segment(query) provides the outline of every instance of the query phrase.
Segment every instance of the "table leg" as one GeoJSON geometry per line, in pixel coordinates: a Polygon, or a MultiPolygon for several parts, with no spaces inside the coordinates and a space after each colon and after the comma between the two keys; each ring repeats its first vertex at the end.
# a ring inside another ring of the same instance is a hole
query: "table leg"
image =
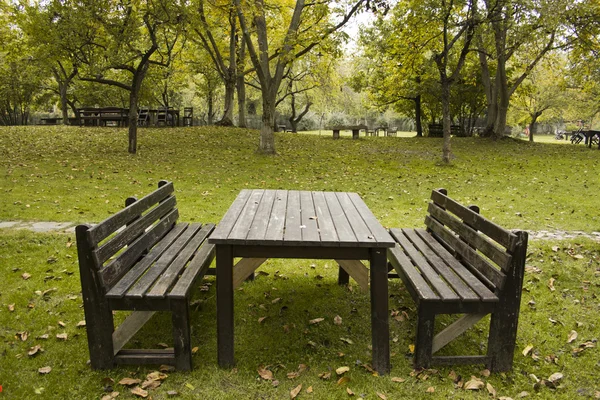
{"type": "Polygon", "coordinates": [[[340,130],[338,129],[333,129],[333,139],[339,139],[340,137],[340,130]]]}
{"type": "Polygon", "coordinates": [[[217,331],[218,361],[219,366],[225,368],[231,368],[234,364],[234,329],[233,325],[234,321],[233,292],[233,257],[232,246],[228,245],[218,245],[216,246],[217,308],[217,331]]]}
{"type": "Polygon", "coordinates": [[[372,342],[372,359],[373,367],[381,376],[390,373],[389,333],[388,306],[388,277],[386,249],[371,249],[370,254],[370,284],[371,306],[372,342]]]}

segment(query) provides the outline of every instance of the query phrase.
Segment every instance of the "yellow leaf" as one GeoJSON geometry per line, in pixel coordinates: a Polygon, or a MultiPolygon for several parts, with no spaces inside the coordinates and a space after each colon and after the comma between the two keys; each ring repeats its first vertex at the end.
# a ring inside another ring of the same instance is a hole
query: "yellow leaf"
{"type": "Polygon", "coordinates": [[[309,386],[306,390],[307,393],[312,393],[313,391],[313,387],[311,386],[309,386]]]}
{"type": "Polygon", "coordinates": [[[50,366],[46,366],[46,367],[39,368],[38,371],[41,374],[47,374],[51,372],[52,368],[50,366]]]}
{"type": "Polygon", "coordinates": [[[409,347],[409,352],[412,354],[414,354],[415,349],[415,345],[414,344],[410,344],[409,347]]]}
{"type": "Polygon", "coordinates": [[[530,353],[534,346],[530,344],[522,351],[523,356],[527,356],[530,353]]]}
{"type": "Polygon", "coordinates": [[[494,398],[497,396],[497,392],[496,391],[490,383],[487,383],[486,386],[486,388],[489,394],[494,398]]]}
{"type": "Polygon", "coordinates": [[[258,372],[262,379],[267,380],[271,380],[273,379],[273,375],[272,371],[269,370],[261,366],[261,367],[258,368],[258,372]]]}
{"type": "Polygon", "coordinates": [[[308,321],[310,325],[319,323],[323,321],[325,319],[323,318],[316,318],[308,321]]]}
{"type": "Polygon", "coordinates": [[[572,330],[569,334],[567,343],[571,343],[577,339],[578,335],[578,333],[574,330],[572,330]]]}
{"type": "Polygon", "coordinates": [[[383,393],[377,392],[377,396],[381,399],[383,400],[387,400],[387,398],[383,393]]]}
{"type": "Polygon", "coordinates": [[[337,380],[337,385],[340,386],[349,382],[350,380],[350,378],[346,376],[344,376],[337,380]]]}
{"type": "Polygon", "coordinates": [[[324,373],[320,373],[318,376],[319,378],[323,380],[327,380],[330,379],[331,375],[331,373],[330,372],[326,372],[324,373]]]}
{"type": "Polygon", "coordinates": [[[478,390],[484,387],[484,382],[480,379],[474,376],[471,376],[471,380],[467,381],[464,386],[464,389],[469,390],[478,390]]]}
{"type": "Polygon", "coordinates": [[[290,397],[291,399],[295,399],[296,397],[300,392],[302,388],[302,384],[299,385],[290,391],[290,397]]]}
{"type": "Polygon", "coordinates": [[[148,396],[148,392],[139,387],[135,387],[135,388],[130,390],[131,393],[139,397],[145,398],[148,396]]]}
{"type": "Polygon", "coordinates": [[[336,369],[336,374],[338,375],[342,375],[350,370],[351,369],[347,366],[343,366],[336,369]]]}
{"type": "Polygon", "coordinates": [[[118,383],[122,385],[129,386],[135,385],[141,382],[141,379],[137,379],[131,378],[126,377],[126,378],[121,379],[118,383]]]}
{"type": "Polygon", "coordinates": [[[349,396],[354,396],[354,392],[349,388],[347,386],[346,391],[349,396]]]}
{"type": "Polygon", "coordinates": [[[191,351],[193,353],[191,354],[196,354],[199,349],[200,348],[196,346],[194,347],[193,347],[191,351]]]}
{"type": "Polygon", "coordinates": [[[425,391],[428,393],[433,393],[435,392],[435,388],[434,387],[430,387],[425,391]]]}
{"type": "Polygon", "coordinates": [[[392,382],[402,383],[405,382],[405,379],[398,377],[393,377],[391,378],[392,382]]]}

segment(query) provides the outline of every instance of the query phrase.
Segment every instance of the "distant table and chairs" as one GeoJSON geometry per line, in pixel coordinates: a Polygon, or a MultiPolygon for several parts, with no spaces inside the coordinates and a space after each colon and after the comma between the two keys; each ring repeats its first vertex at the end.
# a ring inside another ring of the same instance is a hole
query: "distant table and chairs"
{"type": "MultiPolygon", "coordinates": [[[[137,125],[146,127],[153,126],[169,126],[173,127],[180,126],[193,126],[193,107],[185,107],[183,118],[180,117],[180,110],[173,107],[157,107],[153,108],[147,107],[138,107],[137,125]]],[[[78,109],[80,116],[80,126],[95,126],[104,127],[108,126],[125,127],[129,125],[129,109],[116,107],[87,107],[78,109]]]]}

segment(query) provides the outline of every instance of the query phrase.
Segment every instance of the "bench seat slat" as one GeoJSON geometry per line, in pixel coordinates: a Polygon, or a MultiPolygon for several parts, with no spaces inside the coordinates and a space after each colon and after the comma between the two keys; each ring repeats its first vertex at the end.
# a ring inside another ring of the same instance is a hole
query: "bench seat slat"
{"type": "Polygon", "coordinates": [[[188,224],[186,223],[178,223],[157,245],[128,271],[108,292],[106,296],[109,298],[122,298],[126,292],[144,273],[164,252],[179,236],[184,231],[188,224]]]}
{"type": "Polygon", "coordinates": [[[180,277],[175,285],[169,294],[169,298],[183,298],[187,297],[195,280],[200,279],[205,275],[215,255],[215,245],[204,242],[180,277]]]}
{"type": "MultiPolygon", "coordinates": [[[[180,251],[177,257],[161,275],[152,288],[146,293],[146,297],[153,298],[164,298],[179,276],[181,272],[194,254],[206,239],[212,228],[208,225],[195,232],[193,236],[185,246],[180,251]]],[[[202,224],[191,224],[190,229],[200,228],[202,224]]]]}
{"type": "Polygon", "coordinates": [[[421,300],[428,301],[439,301],[439,296],[432,290],[427,282],[423,278],[420,273],[404,253],[401,247],[397,243],[396,246],[388,249],[388,258],[392,265],[407,287],[411,292],[413,298],[417,297],[421,300]]]}
{"type": "Polygon", "coordinates": [[[453,217],[434,203],[429,203],[428,211],[432,216],[444,225],[448,227],[458,234],[465,241],[476,249],[480,251],[498,265],[505,271],[509,268],[512,258],[509,254],[487,241],[473,229],[459,220],[453,217]]]}
{"type": "Polygon", "coordinates": [[[499,299],[485,284],[481,282],[479,278],[474,275],[463,265],[457,260],[429,233],[424,229],[414,229],[417,233],[449,267],[453,269],[471,288],[484,302],[497,302],[499,299]]]}
{"type": "Polygon", "coordinates": [[[461,298],[464,301],[479,301],[480,299],[478,295],[460,278],[462,278],[446,265],[440,257],[429,247],[427,243],[422,240],[413,229],[403,229],[404,234],[406,235],[413,244],[422,254],[433,267],[453,289],[461,298]]]}
{"type": "Polygon", "coordinates": [[[420,271],[423,277],[438,294],[441,301],[455,301],[459,300],[459,296],[443,281],[435,270],[430,266],[428,262],[416,249],[402,231],[398,230],[392,230],[392,235],[404,251],[420,271]]]}
{"type": "Polygon", "coordinates": [[[436,204],[458,216],[466,223],[475,229],[482,232],[508,249],[509,252],[513,252],[517,243],[517,236],[511,232],[488,220],[482,216],[441,193],[436,190],[432,191],[431,198],[436,204]]]}
{"type": "Polygon", "coordinates": [[[118,281],[128,268],[148,249],[155,245],[172,227],[176,223],[178,216],[178,211],[175,209],[156,225],[139,238],[132,244],[128,247],[116,258],[99,271],[99,274],[105,287],[108,288],[118,281]]]}
{"type": "Polygon", "coordinates": [[[188,225],[185,230],[169,247],[163,254],[147,271],[126,293],[124,297],[139,298],[144,297],[148,290],[153,286],[156,281],[178,255],[180,251],[189,241],[192,238],[198,227],[193,228],[188,225]]]}
{"type": "Polygon", "coordinates": [[[427,215],[426,220],[426,224],[429,229],[442,240],[445,242],[459,254],[474,268],[484,276],[498,288],[502,288],[505,277],[501,272],[485,260],[470,247],[467,244],[450,233],[438,222],[427,215]]]}
{"type": "Polygon", "coordinates": [[[129,225],[93,252],[97,264],[101,265],[121,249],[128,245],[144,232],[147,228],[151,226],[158,220],[166,215],[174,209],[176,204],[175,197],[171,196],[147,213],[129,225]]]}
{"type": "Polygon", "coordinates": [[[116,231],[120,227],[129,223],[140,215],[152,205],[163,200],[175,191],[172,182],[170,182],[135,202],[131,205],[121,210],[115,214],[89,229],[87,234],[89,242],[94,246],[116,231]]]}

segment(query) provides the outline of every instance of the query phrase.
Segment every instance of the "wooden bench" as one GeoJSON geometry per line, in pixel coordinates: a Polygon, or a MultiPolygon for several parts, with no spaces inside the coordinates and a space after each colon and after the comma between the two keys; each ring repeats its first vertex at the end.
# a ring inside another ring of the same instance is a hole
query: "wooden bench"
{"type": "Polygon", "coordinates": [[[343,130],[348,130],[352,131],[352,137],[353,139],[357,139],[359,138],[359,134],[361,130],[367,130],[367,126],[362,124],[360,125],[337,126],[328,127],[325,129],[331,129],[333,132],[333,139],[339,139],[340,137],[340,131],[343,130]]]}
{"type": "MultiPolygon", "coordinates": [[[[428,124],[428,137],[443,137],[443,124],[428,124]]],[[[465,133],[461,125],[451,125],[451,136],[465,137],[465,133]]]]}
{"type": "Polygon", "coordinates": [[[126,201],[126,207],[97,225],[80,225],[76,227],[76,236],[86,325],[91,364],[93,369],[107,369],[119,364],[170,364],[181,370],[190,370],[192,366],[190,336],[189,300],[193,283],[206,273],[214,257],[214,245],[208,244],[207,238],[214,228],[214,224],[186,223],[177,223],[178,211],[172,182],[160,181],[158,189],[139,200],[130,197],[126,201]],[[172,317],[174,349],[122,349],[125,345],[156,311],[169,311],[172,317]],[[113,310],[129,310],[134,311],[115,329],[113,321],[113,310]]]}
{"type": "Polygon", "coordinates": [[[427,368],[432,364],[485,364],[493,372],[512,370],[528,236],[526,231],[511,232],[480,216],[477,206],[465,207],[448,197],[445,189],[433,190],[425,222],[427,229],[389,229],[398,244],[388,251],[389,267],[396,270],[416,304],[418,309],[414,364],[418,368],[427,368]],[[440,349],[470,328],[487,314],[491,314],[486,355],[432,356],[440,349]],[[435,317],[439,314],[465,314],[434,337],[435,317]]]}

